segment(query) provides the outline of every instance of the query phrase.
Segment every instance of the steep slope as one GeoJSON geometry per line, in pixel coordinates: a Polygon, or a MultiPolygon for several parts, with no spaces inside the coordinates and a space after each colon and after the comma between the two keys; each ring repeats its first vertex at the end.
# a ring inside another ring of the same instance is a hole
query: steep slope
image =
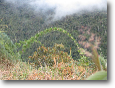
{"type": "MultiPolygon", "coordinates": [[[[91,28],[90,32],[94,33],[96,36],[100,36],[101,38],[100,48],[99,48],[98,52],[103,54],[104,57],[107,58],[107,12],[105,11],[84,12],[82,12],[78,14],[77,13],[63,18],[61,20],[53,21],[49,21],[53,19],[52,18],[48,19],[47,16],[47,14],[54,13],[53,10],[49,10],[46,14],[43,14],[42,11],[35,13],[34,10],[27,5],[25,5],[21,7],[16,7],[12,4],[7,3],[3,2],[0,2],[0,13],[1,25],[5,25],[4,24],[8,26],[8,28],[6,27],[3,28],[2,31],[8,31],[7,34],[11,39],[14,43],[19,41],[22,40],[28,39],[32,36],[41,31],[51,27],[58,27],[62,28],[66,30],[78,41],[80,40],[79,35],[83,35],[83,33],[79,32],[80,29],[85,29],[86,26],[87,28],[87,30],[91,28]]],[[[72,53],[72,57],[75,59],[79,59],[79,56],[76,48],[77,48],[72,40],[66,35],[62,33],[55,31],[57,32],[52,32],[45,35],[37,39],[43,44],[47,47],[51,47],[56,43],[60,44],[60,43],[64,44],[65,48],[64,52],[65,51],[69,53],[71,47],[72,53]]],[[[40,44],[34,43],[29,50],[25,55],[27,57],[33,53],[39,45],[40,44]]],[[[84,34],[86,36],[86,38],[85,42],[89,39],[90,35],[84,34]]]]}

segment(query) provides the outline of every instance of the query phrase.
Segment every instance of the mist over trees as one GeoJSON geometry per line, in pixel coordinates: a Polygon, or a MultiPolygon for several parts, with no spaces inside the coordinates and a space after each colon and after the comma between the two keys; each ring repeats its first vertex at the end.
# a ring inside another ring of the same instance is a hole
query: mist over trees
{"type": "MultiPolygon", "coordinates": [[[[68,31],[78,42],[80,39],[79,35],[85,35],[85,43],[89,39],[91,35],[83,34],[80,30],[85,28],[86,26],[86,30],[90,29],[90,32],[95,34],[95,36],[99,37],[99,35],[101,39],[100,42],[101,42],[99,45],[98,52],[100,53],[107,58],[107,11],[105,10],[100,10],[96,9],[93,11],[85,11],[77,13],[71,14],[73,15],[68,15],[63,17],[59,20],[53,20],[55,15],[55,8],[49,9],[48,10],[44,12],[44,11],[42,8],[35,12],[35,9],[30,7],[30,5],[24,3],[23,5],[19,6],[16,7],[14,3],[10,3],[3,1],[5,0],[0,0],[0,13],[1,25],[5,25],[4,24],[8,26],[8,28],[6,27],[2,28],[2,31],[7,31],[6,33],[11,39],[14,43],[25,40],[29,39],[30,37],[35,35],[37,33],[51,27],[57,27],[62,28],[68,31]]],[[[69,53],[70,51],[70,47],[72,50],[72,55],[73,59],[77,60],[79,57],[79,53],[77,52],[77,48],[72,40],[66,35],[57,31],[46,34],[38,39],[43,44],[47,47],[51,47],[54,46],[55,43],[61,44],[62,43],[65,47],[64,51],[69,53]]],[[[24,53],[24,57],[28,58],[28,56],[33,54],[33,53],[39,46],[39,44],[38,43],[34,43],[31,47],[31,48],[27,50],[29,52],[24,53]]],[[[90,52],[90,49],[86,49],[89,50],[90,52]]],[[[82,44],[81,47],[83,47],[82,44]]],[[[61,14],[60,11],[59,13],[61,14]]],[[[96,40],[96,37],[95,38],[96,40]]]]}

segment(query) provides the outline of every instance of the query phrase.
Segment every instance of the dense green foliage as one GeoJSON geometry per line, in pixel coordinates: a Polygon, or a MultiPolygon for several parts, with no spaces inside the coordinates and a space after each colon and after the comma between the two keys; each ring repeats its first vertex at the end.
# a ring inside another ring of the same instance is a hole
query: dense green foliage
{"type": "MultiPolygon", "coordinates": [[[[34,10],[27,5],[20,7],[16,7],[12,4],[7,3],[2,1],[1,3],[0,1],[0,15],[1,25],[5,25],[4,24],[8,26],[8,28],[6,27],[2,28],[1,32],[2,31],[8,31],[6,33],[14,43],[20,43],[21,40],[24,45],[27,42],[31,42],[29,41],[30,39],[35,42],[31,45],[27,47],[31,47],[26,50],[26,52],[24,53],[22,53],[22,58],[27,60],[29,55],[30,56],[32,55],[34,51],[37,51],[37,48],[42,44],[46,47],[50,47],[54,46],[55,43],[60,44],[62,43],[65,47],[64,51],[69,53],[71,47],[71,54],[73,59],[80,59],[79,53],[76,45],[73,40],[65,34],[58,31],[53,31],[46,34],[36,39],[36,41],[33,40],[32,37],[33,36],[38,33],[42,33],[40,32],[43,31],[48,28],[55,27],[61,28],[63,29],[73,36],[74,39],[78,42],[80,38],[78,36],[83,33],[79,32],[79,30],[83,27],[91,28],[91,32],[95,33],[96,35],[101,37],[101,42],[99,47],[98,52],[102,54],[103,57],[107,59],[107,13],[106,11],[102,11],[86,12],[81,13],[68,16],[65,17],[60,20],[54,21],[56,22],[52,21],[51,22],[49,21],[53,19],[47,19],[47,15],[50,13],[55,13],[51,10],[49,10],[46,14],[46,15],[41,12],[42,11],[35,13],[34,10]],[[27,41],[22,41],[25,40],[27,41]]],[[[18,51],[21,51],[24,46],[20,46],[20,48],[18,48],[18,51]]],[[[84,34],[87,38],[86,37],[86,42],[89,37],[88,35],[84,34]]],[[[83,48],[82,45],[81,47],[83,48]]]]}
{"type": "Polygon", "coordinates": [[[51,9],[44,14],[41,9],[37,12],[34,12],[34,9],[25,4],[24,6],[14,6],[16,5],[9,3],[3,1],[5,0],[0,0],[0,70],[1,72],[2,67],[8,67],[10,63],[10,61],[14,61],[17,62],[10,65],[12,66],[16,64],[16,65],[7,76],[5,76],[2,78],[9,76],[7,79],[35,79],[34,77],[37,76],[37,79],[43,79],[44,79],[44,75],[45,76],[47,80],[58,79],[62,79],[78,80],[82,79],[87,78],[86,80],[107,80],[107,12],[105,11],[99,11],[87,12],[75,13],[75,14],[64,17],[62,19],[54,21],[52,17],[49,16],[52,15],[50,14],[55,15],[54,11],[55,10],[51,9]],[[35,74],[34,66],[37,67],[38,73],[36,73],[35,74]],[[32,78],[29,72],[33,70],[33,73],[34,71],[32,78]],[[25,63],[26,65],[23,64],[23,60],[24,61],[29,63],[25,63]],[[92,74],[93,72],[97,72],[93,75],[92,74]],[[20,59],[21,61],[18,60],[20,59]]]}
{"type": "Polygon", "coordinates": [[[1,57],[0,61],[2,58],[6,58],[10,60],[14,60],[14,61],[20,58],[20,54],[18,53],[17,52],[17,48],[16,47],[10,39],[5,33],[0,33],[0,59],[1,57]]]}

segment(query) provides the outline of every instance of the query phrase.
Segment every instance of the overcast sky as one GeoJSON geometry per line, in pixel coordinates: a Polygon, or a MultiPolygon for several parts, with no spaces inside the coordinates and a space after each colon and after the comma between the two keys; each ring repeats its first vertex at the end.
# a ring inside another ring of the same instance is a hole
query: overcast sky
{"type": "Polygon", "coordinates": [[[90,11],[94,10],[94,8],[101,10],[103,9],[107,10],[107,0],[5,0],[7,1],[16,4],[14,5],[18,5],[20,6],[26,3],[27,4],[31,5],[31,7],[35,8],[35,12],[36,11],[40,9],[44,9],[42,10],[46,11],[51,8],[55,8],[55,18],[58,18],[56,17],[60,18],[64,16],[79,12],[79,11],[86,10],[90,11]]]}

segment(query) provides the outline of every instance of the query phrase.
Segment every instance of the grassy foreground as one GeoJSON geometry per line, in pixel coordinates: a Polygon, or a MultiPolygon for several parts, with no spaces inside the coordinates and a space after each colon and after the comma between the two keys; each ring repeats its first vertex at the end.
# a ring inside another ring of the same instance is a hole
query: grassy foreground
{"type": "Polygon", "coordinates": [[[0,64],[0,80],[85,80],[87,77],[96,72],[97,71],[95,71],[91,68],[87,66],[88,67],[79,66],[76,64],[74,64],[78,62],[73,60],[69,63],[63,63],[63,61],[60,63],[55,63],[52,67],[44,66],[46,67],[41,67],[37,69],[30,65],[24,62],[22,62],[20,61],[15,64],[13,64],[9,62],[7,61],[8,60],[4,61],[4,63],[0,64]]]}

